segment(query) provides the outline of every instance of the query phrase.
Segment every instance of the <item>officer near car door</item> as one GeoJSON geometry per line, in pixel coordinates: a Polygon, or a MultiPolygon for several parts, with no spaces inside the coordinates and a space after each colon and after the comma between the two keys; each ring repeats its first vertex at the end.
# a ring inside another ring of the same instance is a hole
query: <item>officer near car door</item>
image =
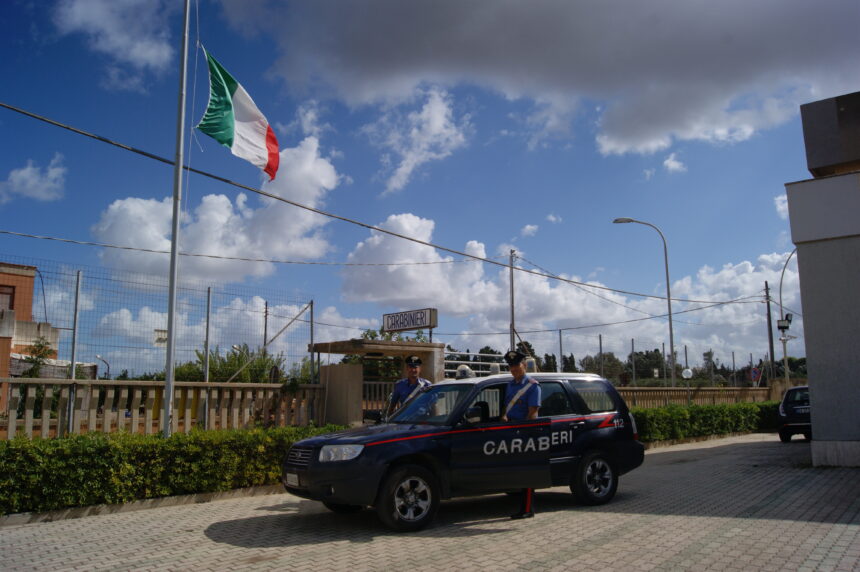
{"type": "Polygon", "coordinates": [[[399,380],[395,384],[387,414],[389,416],[398,408],[422,390],[422,389],[431,385],[430,381],[420,377],[422,361],[417,355],[407,356],[405,361],[406,369],[406,378],[399,380]]]}
{"type": "MultiPolygon", "coordinates": [[[[513,377],[506,387],[505,404],[505,410],[500,417],[501,421],[512,421],[537,418],[541,399],[540,384],[526,374],[526,355],[518,351],[511,350],[503,356],[513,377]]],[[[533,503],[534,489],[529,488],[522,491],[522,501],[519,512],[511,516],[512,519],[530,518],[534,516],[533,503]]]]}

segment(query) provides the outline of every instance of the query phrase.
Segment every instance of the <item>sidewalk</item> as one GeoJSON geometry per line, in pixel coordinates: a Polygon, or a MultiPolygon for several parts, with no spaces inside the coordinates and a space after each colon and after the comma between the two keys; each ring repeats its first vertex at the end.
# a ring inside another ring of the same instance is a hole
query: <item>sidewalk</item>
{"type": "Polygon", "coordinates": [[[578,506],[565,487],[537,492],[535,520],[509,521],[515,502],[503,494],[442,502],[436,523],[415,534],[395,534],[383,526],[371,510],[346,516],[329,512],[320,504],[281,493],[0,528],[0,567],[5,570],[283,570],[287,569],[340,570],[500,570],[860,570],[860,468],[811,468],[809,444],[799,439],[783,445],[773,433],[751,435],[648,450],[644,466],[622,477],[616,499],[605,507],[578,506]]]}

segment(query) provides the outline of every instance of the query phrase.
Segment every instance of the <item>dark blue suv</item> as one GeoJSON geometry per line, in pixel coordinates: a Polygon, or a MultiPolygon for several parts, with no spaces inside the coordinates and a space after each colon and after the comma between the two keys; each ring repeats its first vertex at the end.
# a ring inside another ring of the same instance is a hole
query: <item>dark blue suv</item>
{"type": "Polygon", "coordinates": [[[779,438],[784,443],[789,442],[794,434],[803,434],[806,440],[812,440],[812,435],[810,409],[809,386],[795,386],[786,391],[779,406],[779,438]]]}
{"type": "Polygon", "coordinates": [[[542,400],[538,419],[512,422],[500,422],[508,375],[440,382],[419,393],[383,423],[305,439],[291,447],[283,464],[282,481],[287,491],[300,497],[318,500],[334,512],[353,512],[372,505],[384,523],[401,532],[421,529],[432,521],[441,499],[567,485],[580,502],[591,506],[611,501],[617,489],[619,476],[643,464],[644,448],[639,441],[634,420],[622,398],[609,382],[593,374],[538,373],[529,375],[541,384],[542,400]]]}

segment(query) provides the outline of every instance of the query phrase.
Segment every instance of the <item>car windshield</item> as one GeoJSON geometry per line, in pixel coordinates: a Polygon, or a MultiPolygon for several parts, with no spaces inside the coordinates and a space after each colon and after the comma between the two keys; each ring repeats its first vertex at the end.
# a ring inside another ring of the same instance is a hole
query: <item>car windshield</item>
{"type": "Polygon", "coordinates": [[[474,385],[470,384],[447,384],[443,385],[432,385],[409,401],[388,420],[392,423],[417,423],[444,424],[452,412],[470,392],[474,385]]]}

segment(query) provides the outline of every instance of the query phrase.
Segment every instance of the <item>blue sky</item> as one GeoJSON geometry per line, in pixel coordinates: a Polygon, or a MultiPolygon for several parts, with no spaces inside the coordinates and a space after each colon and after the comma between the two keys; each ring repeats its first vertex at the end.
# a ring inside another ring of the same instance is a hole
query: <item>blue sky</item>
{"type": "MultiPolygon", "coordinates": [[[[515,248],[520,266],[622,291],[596,290],[518,272],[515,278],[518,328],[548,332],[522,335],[541,352],[557,352],[558,328],[567,328],[564,353],[596,354],[601,333],[605,350],[626,356],[632,337],[643,351],[669,342],[665,318],[609,326],[605,324],[666,313],[663,253],[658,233],[642,225],[612,225],[615,217],[630,217],[658,225],[668,241],[674,312],[702,306],[701,301],[749,300],[676,316],[675,343],[681,359],[686,344],[692,365],[710,348],[729,365],[734,350],[739,364],[768,352],[762,289],[767,279],[775,293],[791,243],[783,184],[808,178],[798,105],[860,89],[856,1],[602,2],[305,2],[193,1],[186,132],[204,114],[209,80],[197,39],[242,83],[277,132],[282,164],[275,182],[201,133],[186,144],[186,160],[194,167],[320,209],[470,254],[505,262],[515,248]]],[[[508,271],[309,213],[194,175],[184,191],[181,250],[238,257],[329,263],[397,263],[393,266],[314,266],[183,259],[179,271],[185,277],[304,292],[315,300],[318,320],[355,327],[379,327],[383,312],[438,307],[441,322],[433,340],[474,351],[486,344],[505,349],[509,320],[508,271]]],[[[32,2],[13,0],[0,7],[1,101],[172,159],[174,155],[182,3],[151,0],[72,0],[32,2]]],[[[3,151],[0,155],[0,230],[146,248],[169,248],[173,169],[2,109],[3,151]]],[[[0,234],[0,252],[116,269],[166,274],[167,257],[69,245],[0,234]]],[[[790,262],[784,277],[783,302],[796,315],[788,354],[805,355],[796,260],[790,262]]],[[[322,340],[356,337],[359,330],[321,328],[322,340]]]]}

